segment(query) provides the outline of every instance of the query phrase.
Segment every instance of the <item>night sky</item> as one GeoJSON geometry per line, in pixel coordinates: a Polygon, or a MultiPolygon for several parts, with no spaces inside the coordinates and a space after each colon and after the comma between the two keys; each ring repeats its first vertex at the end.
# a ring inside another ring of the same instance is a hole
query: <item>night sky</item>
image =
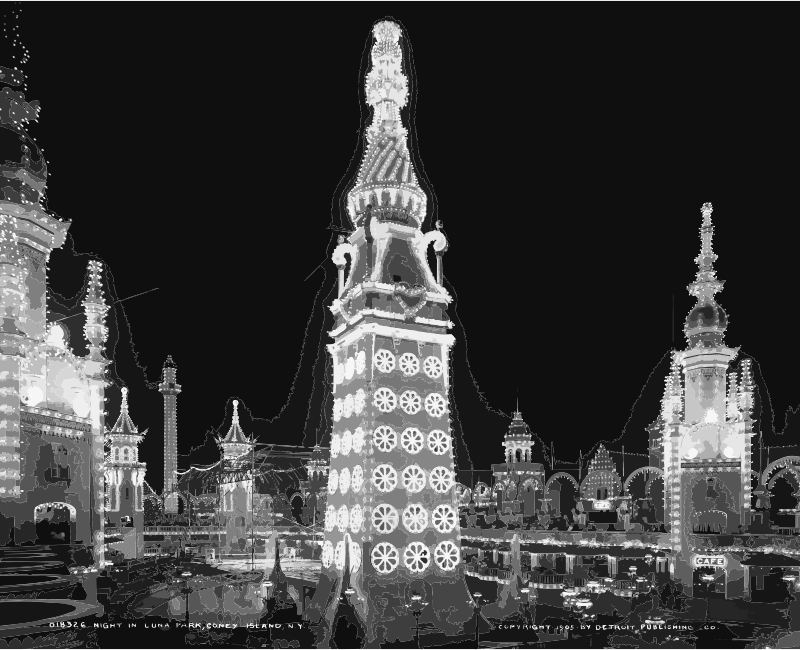
{"type": "MultiPolygon", "coordinates": [[[[685,288],[695,277],[702,203],[713,202],[718,277],[727,282],[718,299],[731,317],[726,342],[756,360],[757,380],[770,391],[761,425],[769,444],[780,445],[786,407],[797,405],[796,249],[797,245],[796,170],[796,99],[790,95],[789,54],[703,32],[672,33],[667,38],[573,21],[523,20],[473,4],[439,16],[409,4],[410,14],[382,15],[362,4],[337,17],[332,6],[285,5],[270,19],[271,5],[27,4],[21,8],[22,40],[30,52],[25,98],[42,102],[40,121],[30,127],[48,162],[47,209],[72,224],[66,245],[51,254],[49,310],[67,316],[79,314],[88,260],[105,262],[109,296],[119,302],[109,312],[111,372],[109,427],[118,416],[122,385],[128,386],[131,418],[147,435],[140,454],[148,463],[147,481],[158,491],[163,482],[163,401],[155,388],[168,353],[177,363],[180,468],[218,460],[207,431],[229,429],[233,399],[238,399],[243,429],[265,443],[326,445],[330,418],[326,351],[337,272],[330,258],[338,234],[350,229],[339,202],[353,182],[363,151],[363,130],[371,117],[363,98],[363,78],[375,21],[394,18],[410,38],[411,60],[405,62],[412,98],[404,114],[415,170],[429,198],[427,231],[440,218],[451,247],[444,256],[445,284],[453,296],[455,431],[465,438],[471,458],[457,458],[460,468],[486,469],[503,458],[501,443],[517,400],[526,422],[561,460],[591,454],[601,440],[611,450],[646,454],[646,426],[657,417],[671,347],[685,348],[682,323],[694,303],[685,288]]],[[[85,354],[81,316],[67,319],[74,351],[85,354]]],[[[6,37],[0,65],[17,66],[19,52],[6,37]]],[[[627,458],[626,473],[646,459],[627,458]]]]}

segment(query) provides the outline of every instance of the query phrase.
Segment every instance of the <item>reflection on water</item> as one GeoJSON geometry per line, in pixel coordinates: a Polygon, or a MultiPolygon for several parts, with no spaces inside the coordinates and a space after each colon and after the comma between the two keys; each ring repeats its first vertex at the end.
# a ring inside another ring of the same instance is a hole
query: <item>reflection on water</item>
{"type": "MultiPolygon", "coordinates": [[[[187,584],[193,590],[189,595],[189,621],[193,623],[204,621],[211,623],[228,623],[258,621],[264,609],[261,599],[263,592],[260,579],[248,582],[233,582],[216,576],[191,578],[187,584]]],[[[134,608],[139,616],[152,616],[184,621],[186,617],[186,595],[181,593],[183,582],[171,587],[163,583],[150,588],[150,595],[146,597],[134,608]]]]}

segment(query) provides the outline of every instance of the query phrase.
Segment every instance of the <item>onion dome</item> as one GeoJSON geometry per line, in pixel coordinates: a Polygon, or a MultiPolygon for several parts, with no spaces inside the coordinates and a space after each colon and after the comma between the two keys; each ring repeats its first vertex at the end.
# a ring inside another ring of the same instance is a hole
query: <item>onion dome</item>
{"type": "Polygon", "coordinates": [[[522,418],[521,412],[517,410],[514,413],[513,419],[505,436],[506,439],[514,439],[531,441],[532,437],[529,428],[522,418]]]}
{"type": "Polygon", "coordinates": [[[376,41],[371,51],[372,67],[366,78],[366,101],[374,110],[373,121],[366,133],[368,147],[354,186],[348,194],[347,210],[354,227],[361,226],[368,205],[372,205],[373,215],[381,221],[391,221],[420,228],[426,213],[426,196],[417,183],[406,141],[407,132],[401,122],[400,109],[407,104],[408,81],[402,70],[402,52],[399,42],[401,30],[397,24],[385,20],[372,28],[376,41]]]}

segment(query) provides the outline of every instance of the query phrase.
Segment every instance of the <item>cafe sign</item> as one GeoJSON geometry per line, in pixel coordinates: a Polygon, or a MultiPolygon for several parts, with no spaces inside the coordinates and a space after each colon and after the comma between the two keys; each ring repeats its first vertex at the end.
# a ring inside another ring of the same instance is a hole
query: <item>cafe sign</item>
{"type": "Polygon", "coordinates": [[[612,503],[607,500],[597,500],[593,502],[593,509],[595,510],[608,511],[612,510],[612,503]]]}
{"type": "Polygon", "coordinates": [[[695,568],[726,568],[727,564],[727,558],[723,555],[694,555],[692,559],[692,563],[695,568]]]}

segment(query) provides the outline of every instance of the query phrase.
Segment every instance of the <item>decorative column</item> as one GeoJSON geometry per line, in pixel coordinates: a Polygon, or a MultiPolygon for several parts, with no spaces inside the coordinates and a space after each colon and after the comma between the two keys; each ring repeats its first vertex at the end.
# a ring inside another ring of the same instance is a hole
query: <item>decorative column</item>
{"type": "Polygon", "coordinates": [[[88,282],[86,296],[83,303],[85,317],[84,333],[89,351],[84,366],[90,393],[90,413],[92,432],[92,452],[94,468],[91,487],[93,494],[91,520],[91,528],[95,545],[95,566],[101,569],[104,565],[104,531],[106,500],[105,471],[105,404],[104,391],[107,386],[105,375],[107,367],[110,362],[103,354],[108,332],[105,322],[106,314],[109,308],[103,296],[101,277],[103,264],[93,260],[88,263],[88,282]]]}
{"type": "Polygon", "coordinates": [[[740,422],[741,433],[744,437],[744,447],[741,467],[742,493],[742,521],[744,526],[748,526],[750,521],[751,491],[751,481],[750,474],[751,470],[752,454],[753,421],[752,416],[754,386],[750,359],[742,359],[742,379],[741,390],[738,395],[738,405],[741,410],[739,418],[740,422]]]}
{"type": "Polygon", "coordinates": [[[20,497],[20,414],[19,377],[20,373],[22,334],[16,323],[20,318],[24,319],[26,298],[23,281],[25,274],[22,257],[17,244],[17,217],[0,213],[0,442],[0,497],[20,497]]]}

